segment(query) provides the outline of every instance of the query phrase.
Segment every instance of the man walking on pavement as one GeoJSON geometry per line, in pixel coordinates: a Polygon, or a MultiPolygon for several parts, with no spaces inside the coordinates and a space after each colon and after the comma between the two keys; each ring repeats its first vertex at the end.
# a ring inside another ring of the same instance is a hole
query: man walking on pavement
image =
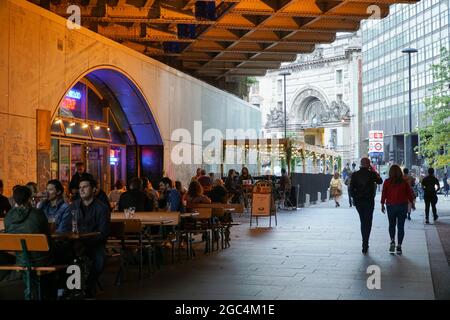
{"type": "Polygon", "coordinates": [[[372,224],[374,207],[375,203],[374,199],[376,194],[376,184],[382,184],[383,181],[379,174],[372,168],[370,158],[362,158],[360,164],[360,170],[353,173],[350,182],[350,195],[353,199],[353,202],[359,214],[361,224],[362,244],[362,253],[366,254],[368,252],[369,244],[369,240],[372,224]]]}
{"type": "Polygon", "coordinates": [[[438,201],[437,193],[440,189],[439,181],[434,175],[434,169],[429,167],[428,172],[428,176],[422,180],[421,184],[424,190],[426,224],[429,224],[429,216],[430,206],[431,204],[433,215],[434,221],[438,220],[436,205],[438,201]],[[437,186],[437,188],[434,187],[437,186]]]}

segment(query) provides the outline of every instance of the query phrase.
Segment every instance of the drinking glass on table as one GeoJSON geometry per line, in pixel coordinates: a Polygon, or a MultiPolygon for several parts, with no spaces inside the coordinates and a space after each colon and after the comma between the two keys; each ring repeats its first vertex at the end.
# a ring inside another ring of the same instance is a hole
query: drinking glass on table
{"type": "Polygon", "coordinates": [[[134,218],[136,208],[135,207],[131,207],[130,206],[129,211],[130,218],[134,218]]]}
{"type": "Polygon", "coordinates": [[[72,232],[74,233],[78,233],[78,212],[77,210],[73,210],[71,211],[72,217],[72,232]]]}
{"type": "Polygon", "coordinates": [[[124,208],[124,211],[125,219],[129,219],[130,215],[129,208],[124,208]]]}
{"type": "Polygon", "coordinates": [[[56,231],[56,218],[54,217],[49,217],[48,220],[49,225],[50,233],[55,233],[56,231]]]}

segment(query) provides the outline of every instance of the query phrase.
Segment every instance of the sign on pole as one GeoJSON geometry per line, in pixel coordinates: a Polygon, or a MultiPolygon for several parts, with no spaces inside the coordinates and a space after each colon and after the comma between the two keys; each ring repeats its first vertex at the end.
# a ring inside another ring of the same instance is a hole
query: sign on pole
{"type": "Polygon", "coordinates": [[[377,154],[384,153],[384,144],[383,140],[384,136],[382,130],[372,130],[370,131],[369,132],[369,148],[368,153],[371,154],[377,154]]]}

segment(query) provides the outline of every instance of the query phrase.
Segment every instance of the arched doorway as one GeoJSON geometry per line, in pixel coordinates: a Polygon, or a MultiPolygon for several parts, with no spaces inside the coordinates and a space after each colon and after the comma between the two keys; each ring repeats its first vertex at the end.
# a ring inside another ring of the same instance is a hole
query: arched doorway
{"type": "Polygon", "coordinates": [[[147,176],[154,184],[160,179],[163,168],[163,142],[154,118],[151,113],[150,108],[141,92],[131,79],[121,72],[113,69],[97,69],[86,74],[80,79],[67,91],[52,118],[51,133],[50,178],[59,180],[67,186],[75,170],[75,163],[80,162],[85,164],[86,170],[98,180],[102,189],[108,191],[113,188],[114,182],[119,179],[125,182],[136,176],[147,176]]]}

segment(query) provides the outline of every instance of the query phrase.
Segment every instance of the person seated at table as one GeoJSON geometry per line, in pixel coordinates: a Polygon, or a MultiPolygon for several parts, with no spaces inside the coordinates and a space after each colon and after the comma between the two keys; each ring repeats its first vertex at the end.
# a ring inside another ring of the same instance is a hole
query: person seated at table
{"type": "Polygon", "coordinates": [[[154,211],[153,203],[151,200],[143,190],[143,183],[142,179],[138,178],[133,178],[130,183],[129,190],[125,192],[120,196],[118,208],[120,212],[131,207],[134,207],[136,212],[154,211]]]}
{"type": "Polygon", "coordinates": [[[197,178],[198,183],[199,182],[203,189],[209,191],[212,187],[212,181],[209,175],[206,175],[206,170],[202,169],[201,172],[201,176],[197,178]]]}
{"type": "Polygon", "coordinates": [[[234,169],[230,169],[228,173],[228,176],[225,181],[225,187],[227,190],[231,199],[232,204],[233,203],[240,203],[242,196],[242,192],[240,188],[236,179],[237,174],[235,170],[234,169]]]}
{"type": "Polygon", "coordinates": [[[7,212],[11,209],[11,206],[9,202],[7,197],[3,196],[3,189],[4,187],[3,182],[0,178],[0,217],[4,217],[7,212]]]}
{"type": "Polygon", "coordinates": [[[192,181],[189,186],[187,194],[187,205],[188,207],[193,204],[209,204],[211,203],[211,199],[207,197],[207,196],[203,194],[203,189],[201,185],[198,181],[192,181]]]}
{"type": "Polygon", "coordinates": [[[158,200],[158,204],[159,208],[163,210],[174,211],[178,211],[182,210],[181,203],[181,195],[173,186],[172,180],[168,177],[164,177],[160,183],[160,197],[158,200]]]}
{"type": "Polygon", "coordinates": [[[95,198],[96,198],[105,204],[110,211],[112,211],[113,207],[112,207],[108,197],[106,193],[101,189],[100,183],[98,180],[96,181],[97,185],[96,187],[95,198]]]}
{"type": "Polygon", "coordinates": [[[179,192],[181,199],[181,205],[184,206],[185,204],[187,193],[187,192],[186,188],[182,185],[181,181],[176,181],[175,183],[175,187],[178,192],[179,192]]]}
{"type": "Polygon", "coordinates": [[[243,187],[246,185],[253,185],[254,180],[253,179],[251,175],[250,175],[247,167],[243,167],[241,171],[241,174],[238,179],[238,184],[244,196],[244,204],[247,209],[248,205],[248,193],[251,192],[247,189],[243,187]]]}
{"type": "Polygon", "coordinates": [[[94,179],[92,175],[86,172],[84,163],[82,162],[77,162],[75,165],[76,171],[74,175],[72,177],[69,184],[69,192],[71,196],[71,201],[75,200],[79,198],[79,190],[78,192],[79,182],[80,182],[82,178],[86,178],[94,179]]]}
{"type": "Polygon", "coordinates": [[[60,181],[55,179],[48,181],[46,189],[47,191],[47,199],[42,201],[39,206],[39,207],[45,214],[48,220],[55,222],[56,232],[59,233],[70,232],[72,227],[71,223],[72,219],[71,213],[68,204],[63,200],[64,189],[60,181]]]}
{"type": "MultiPolygon", "coordinates": [[[[8,200],[10,204],[11,208],[15,207],[16,203],[12,194],[8,199],[8,200]]],[[[16,188],[22,186],[20,185],[14,185],[12,189],[12,191],[13,193],[16,188]]]]}
{"type": "MultiPolygon", "coordinates": [[[[47,218],[43,211],[40,209],[32,207],[32,192],[27,186],[16,186],[13,192],[13,196],[16,206],[7,213],[4,220],[5,233],[18,234],[45,234],[50,237],[50,231],[47,218]]],[[[35,267],[45,266],[51,264],[51,256],[50,252],[28,252],[28,258],[31,264],[35,267]]],[[[26,260],[22,252],[16,252],[16,264],[23,266],[25,266],[26,260]]],[[[44,289],[48,289],[48,278],[41,278],[42,286],[44,289]]],[[[25,296],[33,295],[36,293],[28,291],[32,288],[25,287],[25,296]]],[[[30,279],[33,284],[37,281],[36,275],[32,274],[30,279]]],[[[28,281],[26,273],[25,272],[23,277],[25,284],[28,281]]]]}
{"type": "Polygon", "coordinates": [[[77,213],[77,218],[78,232],[83,233],[98,232],[98,235],[77,241],[74,246],[76,257],[88,257],[92,263],[87,282],[86,298],[94,298],[96,293],[96,287],[97,281],[103,270],[105,262],[105,246],[109,234],[111,217],[108,207],[101,201],[95,198],[97,185],[96,181],[89,177],[81,177],[79,184],[79,194],[80,198],[74,201],[70,206],[70,210],[77,213]]]}
{"type": "Polygon", "coordinates": [[[224,185],[223,181],[220,179],[216,179],[214,182],[213,187],[211,191],[207,193],[207,195],[211,200],[212,203],[221,203],[226,204],[228,201],[228,192],[224,185]]]}
{"type": "Polygon", "coordinates": [[[41,201],[41,200],[45,195],[39,192],[37,183],[33,182],[28,182],[25,186],[29,188],[32,194],[31,198],[31,202],[32,206],[33,207],[37,208],[39,205],[41,201]]]}
{"type": "Polygon", "coordinates": [[[243,167],[241,171],[241,174],[238,179],[238,185],[242,186],[244,183],[244,181],[250,181],[250,184],[253,184],[253,179],[251,175],[250,175],[247,167],[243,167]]]}
{"type": "Polygon", "coordinates": [[[150,200],[155,211],[158,206],[158,202],[159,194],[155,189],[154,190],[152,184],[147,177],[141,177],[141,178],[143,182],[143,190],[146,194],[150,200]]]}
{"type": "Polygon", "coordinates": [[[119,202],[121,194],[125,192],[126,192],[126,190],[123,181],[119,179],[119,180],[116,181],[114,185],[114,190],[110,191],[109,195],[108,193],[108,198],[111,204],[116,204],[119,202]]]}

